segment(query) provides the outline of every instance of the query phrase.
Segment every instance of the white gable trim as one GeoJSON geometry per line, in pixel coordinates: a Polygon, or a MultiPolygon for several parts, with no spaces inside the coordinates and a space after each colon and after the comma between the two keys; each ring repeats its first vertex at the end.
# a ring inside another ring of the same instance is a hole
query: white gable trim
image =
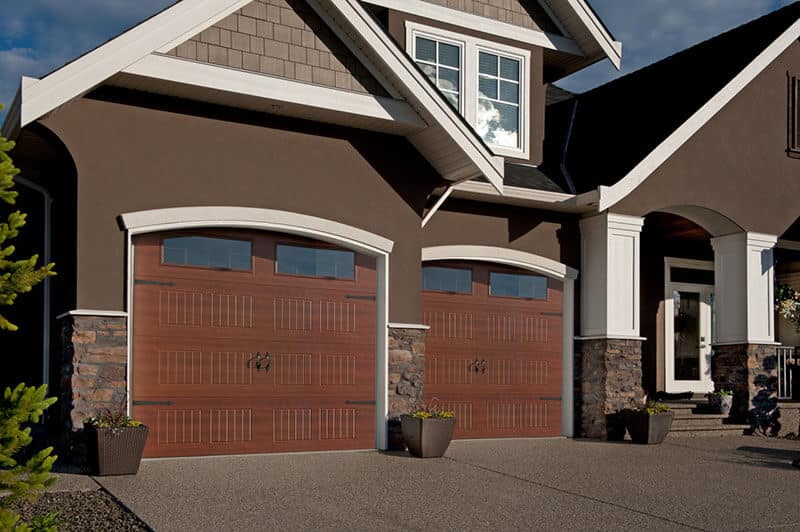
{"type": "Polygon", "coordinates": [[[465,28],[539,46],[543,48],[556,50],[576,55],[583,56],[583,52],[572,39],[495,20],[420,0],[364,0],[371,4],[392,9],[397,11],[435,20],[465,28]]]}
{"type": "MultiPolygon", "coordinates": [[[[428,114],[444,129],[477,168],[479,174],[471,171],[451,179],[475,177],[481,173],[502,195],[502,186],[504,174],[504,159],[491,153],[475,133],[427,80],[406,54],[398,47],[357,0],[328,0],[324,3],[335,10],[353,27],[355,31],[375,53],[386,66],[388,71],[398,78],[403,86],[409,89],[418,106],[428,114]]],[[[415,145],[426,142],[428,137],[413,135],[408,139],[415,145]]],[[[309,4],[319,11],[324,9],[318,0],[309,0],[309,4]]]]}
{"type": "MultiPolygon", "coordinates": [[[[585,0],[539,0],[540,5],[548,12],[562,31],[568,35],[576,36],[575,32],[569,32],[569,25],[564,22],[574,18],[586,32],[588,39],[598,47],[599,57],[605,55],[618,70],[621,66],[622,45],[619,41],[615,41],[605,28],[602,23],[587,4],[585,0]]],[[[585,50],[587,55],[591,55],[592,50],[585,50]]]]}
{"type": "MultiPolygon", "coordinates": [[[[156,80],[183,84],[236,95],[252,96],[264,100],[262,111],[276,113],[269,108],[276,101],[312,109],[317,109],[328,113],[356,115],[381,122],[386,122],[386,126],[408,131],[422,130],[427,125],[405,101],[337,89],[251,72],[157,54],[151,54],[123,70],[124,73],[156,80]]],[[[343,119],[335,123],[347,123],[343,119]]]]}
{"type": "Polygon", "coordinates": [[[183,35],[207,28],[247,4],[252,0],[185,0],[174,5],[88,53],[33,83],[23,84],[20,126],[23,127],[70,100],[83,94],[110,77],[174,39],[176,35],[183,35]]]}
{"type": "Polygon", "coordinates": [[[642,160],[622,179],[610,187],[600,187],[600,199],[598,210],[602,212],[618,203],[639,186],[698,131],[792,44],[800,37],[800,19],[793,24],[694,114],[642,160]]]}

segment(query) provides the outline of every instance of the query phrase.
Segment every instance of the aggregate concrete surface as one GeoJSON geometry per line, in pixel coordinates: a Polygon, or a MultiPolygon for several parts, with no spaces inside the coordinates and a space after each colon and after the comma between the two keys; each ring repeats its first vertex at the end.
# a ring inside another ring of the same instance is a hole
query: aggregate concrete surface
{"type": "Polygon", "coordinates": [[[404,453],[355,452],[270,455],[144,461],[136,477],[99,477],[95,479],[156,531],[205,530],[508,530],[517,529],[562,530],[731,530],[800,529],[800,470],[790,465],[800,454],[800,442],[744,436],[670,439],[658,446],[562,439],[461,441],[452,443],[444,459],[415,459],[404,453]]]}

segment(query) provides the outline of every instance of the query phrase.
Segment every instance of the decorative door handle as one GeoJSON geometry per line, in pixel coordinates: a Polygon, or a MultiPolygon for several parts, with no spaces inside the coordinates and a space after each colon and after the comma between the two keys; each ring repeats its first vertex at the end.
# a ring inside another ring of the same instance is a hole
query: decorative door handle
{"type": "Polygon", "coordinates": [[[477,358],[469,364],[468,369],[477,373],[479,372],[479,361],[477,358]]]}
{"type": "Polygon", "coordinates": [[[271,364],[271,356],[269,352],[265,352],[262,356],[262,352],[257,352],[255,356],[251,357],[247,362],[247,367],[250,368],[251,366],[251,362],[255,359],[256,370],[259,371],[264,367],[265,373],[269,372],[271,364]]]}
{"type": "Polygon", "coordinates": [[[487,362],[484,358],[481,363],[481,373],[484,374],[486,373],[487,363],[487,362]]]}

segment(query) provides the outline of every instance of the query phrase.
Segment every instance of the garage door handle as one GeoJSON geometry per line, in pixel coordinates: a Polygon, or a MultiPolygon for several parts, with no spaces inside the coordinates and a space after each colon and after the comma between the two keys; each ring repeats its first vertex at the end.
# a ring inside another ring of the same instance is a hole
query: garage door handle
{"type": "Polygon", "coordinates": [[[561,395],[556,397],[540,397],[540,400],[545,401],[561,401],[562,399],[561,395]]]}
{"type": "Polygon", "coordinates": [[[376,404],[375,400],[347,400],[346,399],[345,404],[352,405],[374,405],[376,404]]]}
{"type": "Polygon", "coordinates": [[[136,400],[132,401],[133,406],[169,406],[174,405],[174,401],[152,401],[136,400]]]}

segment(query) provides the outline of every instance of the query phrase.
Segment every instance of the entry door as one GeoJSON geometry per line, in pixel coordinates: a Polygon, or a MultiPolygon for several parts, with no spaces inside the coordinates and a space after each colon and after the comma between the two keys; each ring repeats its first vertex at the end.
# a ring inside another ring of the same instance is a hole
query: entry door
{"type": "Polygon", "coordinates": [[[666,391],[672,393],[692,392],[697,393],[705,393],[714,390],[711,375],[713,286],[672,283],[668,285],[666,305],[665,344],[665,355],[666,391]]]}

